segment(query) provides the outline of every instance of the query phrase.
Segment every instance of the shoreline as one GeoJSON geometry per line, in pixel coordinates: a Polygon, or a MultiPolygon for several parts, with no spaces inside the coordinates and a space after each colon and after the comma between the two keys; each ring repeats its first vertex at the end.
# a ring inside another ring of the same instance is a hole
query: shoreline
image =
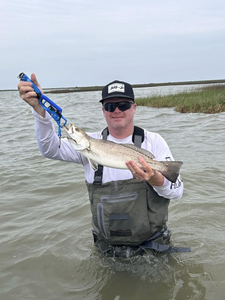
{"type": "MultiPolygon", "coordinates": [[[[217,80],[205,80],[191,81],[173,82],[157,83],[137,84],[131,84],[133,88],[139,88],[154,87],[165,86],[186,85],[195,85],[203,84],[201,85],[214,84],[218,84],[225,83],[225,79],[219,79],[217,80]]],[[[104,86],[95,86],[79,87],[75,86],[77,87],[71,87],[51,88],[43,88],[44,93],[46,94],[51,93],[56,93],[54,94],[61,93],[82,92],[99,91],[101,91],[104,86]]],[[[0,92],[13,91],[17,91],[17,89],[3,89],[5,90],[0,90],[0,92]]]]}

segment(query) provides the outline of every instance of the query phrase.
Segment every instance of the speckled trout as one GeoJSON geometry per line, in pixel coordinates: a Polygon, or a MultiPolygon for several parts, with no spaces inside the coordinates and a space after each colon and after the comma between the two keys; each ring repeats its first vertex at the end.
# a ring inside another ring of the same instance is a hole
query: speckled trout
{"type": "Polygon", "coordinates": [[[88,159],[91,166],[95,171],[98,169],[98,164],[112,168],[121,169],[128,169],[126,162],[130,160],[134,161],[138,166],[142,168],[138,158],[141,156],[150,165],[152,169],[158,171],[170,181],[173,183],[175,183],[179,174],[179,171],[183,163],[179,161],[158,161],[154,160],[154,155],[150,152],[144,149],[137,147],[132,144],[120,144],[105,140],[101,139],[96,139],[89,136],[83,131],[75,125],[68,122],[64,127],[68,139],[74,149],[78,151],[88,159]]]}

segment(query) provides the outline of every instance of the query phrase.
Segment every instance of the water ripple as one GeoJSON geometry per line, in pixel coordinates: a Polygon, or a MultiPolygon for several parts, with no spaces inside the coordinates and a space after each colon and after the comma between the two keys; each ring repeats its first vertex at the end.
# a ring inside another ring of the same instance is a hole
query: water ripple
{"type": "MultiPolygon", "coordinates": [[[[169,225],[172,230],[172,244],[191,247],[192,253],[155,256],[149,253],[141,257],[128,260],[100,259],[92,241],[90,207],[84,179],[84,172],[81,166],[49,160],[40,155],[34,135],[34,122],[31,110],[19,97],[17,92],[1,92],[1,101],[5,101],[1,121],[1,139],[0,160],[1,164],[0,183],[1,188],[0,251],[1,258],[0,271],[1,299],[29,299],[149,299],[150,295],[155,299],[223,299],[225,290],[222,281],[224,277],[225,262],[223,251],[225,246],[224,223],[224,185],[225,177],[224,148],[225,136],[224,129],[225,113],[212,115],[198,114],[181,114],[168,107],[163,109],[138,107],[135,119],[136,125],[161,134],[167,141],[175,158],[184,162],[181,173],[184,182],[185,190],[183,199],[172,201],[169,210],[169,225]]],[[[99,105],[100,92],[86,92],[88,93],[48,94],[62,107],[66,117],[85,130],[94,131],[104,128],[106,124],[99,105]]],[[[160,89],[161,90],[141,89],[134,90],[137,96],[153,93],[167,93],[172,91],[160,89]]]]}

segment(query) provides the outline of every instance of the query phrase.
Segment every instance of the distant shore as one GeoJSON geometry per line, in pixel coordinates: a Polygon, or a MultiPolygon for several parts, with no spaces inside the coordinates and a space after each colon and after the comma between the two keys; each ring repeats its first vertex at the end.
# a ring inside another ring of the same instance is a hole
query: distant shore
{"type": "MultiPolygon", "coordinates": [[[[156,83],[140,84],[132,84],[132,87],[135,88],[158,87],[161,86],[165,86],[184,85],[192,85],[197,84],[195,85],[204,84],[216,84],[225,83],[225,79],[220,79],[222,80],[211,80],[197,81],[177,82],[156,83]]],[[[74,87],[62,88],[58,88],[46,89],[45,93],[62,93],[81,92],[100,91],[102,90],[104,86],[90,86],[88,87],[74,87]]]]}
{"type": "MultiPolygon", "coordinates": [[[[158,87],[161,86],[165,86],[184,85],[195,85],[203,84],[201,85],[208,84],[216,84],[225,83],[225,79],[220,79],[216,80],[207,80],[191,81],[173,82],[157,83],[137,84],[132,84],[132,87],[135,88],[158,87]]],[[[101,91],[103,87],[104,86],[95,86],[79,87],[75,86],[77,87],[71,87],[51,88],[43,88],[43,90],[45,94],[50,93],[62,93],[81,92],[97,91],[101,91]]],[[[1,91],[14,91],[18,89],[3,89],[5,90],[0,90],[1,91]]]]}
{"type": "MultiPolygon", "coordinates": [[[[198,85],[194,90],[171,94],[163,96],[164,95],[155,95],[147,97],[138,97],[134,100],[139,106],[143,106],[159,108],[174,107],[174,110],[181,113],[203,113],[212,114],[216,113],[225,112],[225,78],[220,80],[207,80],[197,81],[175,82],[160,83],[138,84],[132,84],[132,88],[136,88],[157,87],[183,85],[198,85]]],[[[47,88],[43,89],[45,94],[51,93],[52,94],[68,93],[77,92],[82,92],[101,91],[104,86],[90,86],[88,87],[78,87],[56,88],[47,88]]],[[[3,91],[17,91],[15,90],[0,90],[3,91]]]]}

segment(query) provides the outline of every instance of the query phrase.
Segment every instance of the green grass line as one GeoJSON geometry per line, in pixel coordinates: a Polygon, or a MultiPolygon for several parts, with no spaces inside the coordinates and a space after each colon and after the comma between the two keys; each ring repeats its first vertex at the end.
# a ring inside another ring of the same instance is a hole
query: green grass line
{"type": "Polygon", "coordinates": [[[212,114],[221,112],[225,112],[225,85],[214,85],[212,86],[208,86],[201,88],[196,89],[195,91],[188,91],[175,94],[171,94],[163,96],[159,95],[155,95],[150,97],[138,98],[134,101],[136,101],[137,105],[144,106],[160,108],[165,107],[174,107],[175,111],[182,113],[203,113],[212,114]]]}

